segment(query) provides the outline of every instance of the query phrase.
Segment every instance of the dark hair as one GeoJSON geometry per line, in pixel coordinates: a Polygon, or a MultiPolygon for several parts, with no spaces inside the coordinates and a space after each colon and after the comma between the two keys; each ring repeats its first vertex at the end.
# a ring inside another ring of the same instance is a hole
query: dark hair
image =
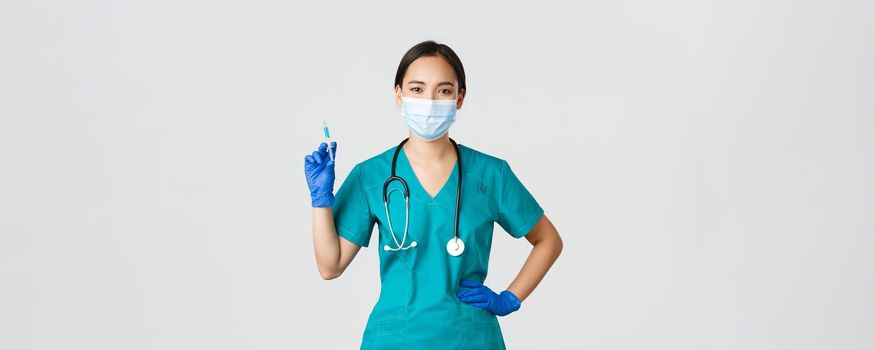
{"type": "Polygon", "coordinates": [[[465,73],[461,61],[454,51],[446,45],[437,43],[431,40],[420,43],[412,47],[401,59],[395,78],[395,86],[402,87],[403,79],[410,64],[417,59],[424,56],[438,56],[443,58],[454,70],[459,83],[458,92],[466,91],[465,73]]]}

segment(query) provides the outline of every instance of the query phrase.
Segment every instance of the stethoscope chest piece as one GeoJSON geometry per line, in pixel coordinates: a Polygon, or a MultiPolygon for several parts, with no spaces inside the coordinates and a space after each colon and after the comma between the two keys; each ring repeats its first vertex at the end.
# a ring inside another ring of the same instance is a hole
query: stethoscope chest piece
{"type": "Polygon", "coordinates": [[[460,238],[454,237],[449,240],[447,244],[447,249],[448,253],[452,256],[458,256],[463,253],[465,247],[464,243],[460,238]]]}

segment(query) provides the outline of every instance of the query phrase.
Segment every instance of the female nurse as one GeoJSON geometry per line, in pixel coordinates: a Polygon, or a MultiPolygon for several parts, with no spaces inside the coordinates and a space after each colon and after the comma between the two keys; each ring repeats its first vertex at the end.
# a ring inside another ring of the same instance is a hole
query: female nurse
{"type": "MultiPolygon", "coordinates": [[[[562,250],[561,238],[539,204],[514,173],[506,161],[471,148],[450,138],[447,132],[466,96],[465,74],[460,58],[447,46],[429,40],[413,46],[402,58],[394,80],[395,102],[409,128],[409,137],[380,153],[355,165],[337,192],[333,193],[335,160],[329,155],[326,142],[305,159],[305,174],[310,191],[313,210],[313,236],[318,270],[325,280],[340,276],[361,248],[369,245],[373,229],[377,223],[381,286],[380,295],[370,314],[362,338],[361,349],[505,349],[497,317],[517,311],[543,278],[562,250]],[[495,291],[483,284],[486,278],[495,221],[514,238],[525,237],[533,247],[517,276],[506,289],[495,291]],[[387,182],[394,172],[398,179],[387,182]]],[[[330,144],[336,160],[336,142],[330,144]]]]}

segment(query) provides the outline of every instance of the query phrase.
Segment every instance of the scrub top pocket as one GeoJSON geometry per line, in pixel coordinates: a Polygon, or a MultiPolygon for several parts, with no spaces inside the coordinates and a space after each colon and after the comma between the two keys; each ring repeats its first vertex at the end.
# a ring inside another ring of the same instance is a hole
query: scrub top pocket
{"type": "Polygon", "coordinates": [[[395,308],[379,311],[375,311],[370,318],[363,339],[361,349],[398,349],[405,348],[409,345],[407,339],[408,326],[407,321],[408,312],[406,307],[395,308]]]}
{"type": "Polygon", "coordinates": [[[494,314],[482,309],[465,304],[461,306],[461,320],[460,339],[461,349],[505,349],[502,335],[497,318],[494,314]]]}

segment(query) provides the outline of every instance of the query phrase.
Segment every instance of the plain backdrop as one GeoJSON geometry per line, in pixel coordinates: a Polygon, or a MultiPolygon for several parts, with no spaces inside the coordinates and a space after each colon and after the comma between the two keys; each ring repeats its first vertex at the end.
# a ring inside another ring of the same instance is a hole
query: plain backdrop
{"type": "MultiPolygon", "coordinates": [[[[499,320],[510,349],[875,349],[875,1],[733,1],[463,2],[117,1],[2,1],[0,8],[0,349],[357,349],[368,315],[380,292],[376,248],[362,249],[347,271],[334,281],[320,279],[313,256],[310,201],[303,173],[303,158],[321,142],[321,122],[327,119],[338,142],[337,187],[355,164],[393,146],[408,134],[393,101],[393,78],[402,55],[413,45],[429,38],[449,45],[460,55],[468,75],[468,97],[449,134],[460,143],[508,161],[560,231],[566,246],[556,265],[518,312],[499,320]]],[[[496,228],[487,286],[504,289],[519,270],[531,247],[496,228]]]]}

